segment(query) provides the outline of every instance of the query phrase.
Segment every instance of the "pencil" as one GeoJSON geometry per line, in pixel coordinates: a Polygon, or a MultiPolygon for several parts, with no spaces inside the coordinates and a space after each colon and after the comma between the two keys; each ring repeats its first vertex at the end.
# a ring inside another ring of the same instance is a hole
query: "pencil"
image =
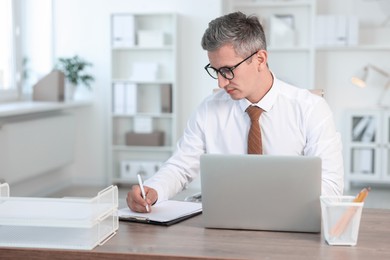
{"type": "Polygon", "coordinates": [[[355,198],[353,201],[354,202],[364,202],[364,201],[368,194],[371,189],[371,187],[365,187],[367,188],[363,188],[355,198]]]}
{"type": "MultiPolygon", "coordinates": [[[[338,237],[339,236],[344,232],[345,228],[346,228],[356,212],[357,208],[357,207],[352,206],[354,207],[351,207],[347,210],[336,224],[330,231],[330,235],[338,237]]],[[[359,203],[364,202],[368,194],[371,189],[370,187],[364,187],[355,198],[353,201],[355,203],[359,203]]]]}

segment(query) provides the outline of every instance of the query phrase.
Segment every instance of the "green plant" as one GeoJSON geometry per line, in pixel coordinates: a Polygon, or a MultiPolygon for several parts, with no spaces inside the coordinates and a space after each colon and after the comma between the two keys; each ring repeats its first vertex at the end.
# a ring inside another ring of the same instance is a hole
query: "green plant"
{"type": "Polygon", "coordinates": [[[22,79],[25,81],[27,81],[30,75],[29,60],[29,58],[27,57],[23,57],[22,62],[22,79]]]}
{"type": "Polygon", "coordinates": [[[74,56],[70,58],[59,58],[55,68],[61,71],[65,74],[66,79],[72,84],[76,86],[82,84],[89,88],[91,88],[90,84],[93,80],[94,82],[94,77],[91,75],[84,72],[85,68],[88,67],[92,67],[92,63],[88,62],[81,58],[77,55],[74,56]]]}

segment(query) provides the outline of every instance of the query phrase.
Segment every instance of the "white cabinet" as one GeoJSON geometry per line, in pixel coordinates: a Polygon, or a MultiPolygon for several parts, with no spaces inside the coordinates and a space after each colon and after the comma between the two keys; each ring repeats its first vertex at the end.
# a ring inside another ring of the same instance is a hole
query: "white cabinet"
{"type": "Polygon", "coordinates": [[[374,183],[379,184],[390,183],[390,170],[389,166],[390,152],[390,111],[381,109],[359,110],[354,109],[347,112],[346,117],[347,126],[344,138],[345,142],[344,150],[345,148],[346,189],[353,183],[367,184],[374,183]]]}
{"type": "Polygon", "coordinates": [[[142,173],[146,179],[154,173],[162,162],[169,158],[173,151],[173,147],[176,142],[176,91],[177,87],[176,64],[177,15],[172,13],[120,13],[111,15],[111,40],[112,44],[111,53],[111,67],[110,108],[109,119],[110,129],[108,145],[109,149],[109,174],[111,183],[136,183],[136,173],[142,173]]]}
{"type": "Polygon", "coordinates": [[[269,53],[269,64],[272,71],[281,79],[299,87],[309,89],[316,88],[314,84],[315,67],[314,28],[314,23],[316,7],[316,1],[308,0],[282,1],[262,0],[231,0],[226,2],[226,12],[236,11],[240,11],[248,15],[253,14],[257,15],[264,28],[267,40],[267,49],[269,53]]]}

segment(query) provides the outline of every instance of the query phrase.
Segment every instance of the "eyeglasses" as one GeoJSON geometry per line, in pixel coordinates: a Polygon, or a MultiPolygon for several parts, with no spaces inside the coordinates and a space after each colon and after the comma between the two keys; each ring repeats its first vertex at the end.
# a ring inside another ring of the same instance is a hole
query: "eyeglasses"
{"type": "Polygon", "coordinates": [[[257,51],[252,54],[237,64],[231,67],[222,67],[219,69],[213,68],[215,67],[210,66],[210,63],[205,66],[204,68],[211,77],[215,79],[218,79],[218,73],[219,73],[226,79],[231,80],[235,77],[234,76],[233,70],[237,68],[237,67],[257,53],[259,51],[257,51]]]}

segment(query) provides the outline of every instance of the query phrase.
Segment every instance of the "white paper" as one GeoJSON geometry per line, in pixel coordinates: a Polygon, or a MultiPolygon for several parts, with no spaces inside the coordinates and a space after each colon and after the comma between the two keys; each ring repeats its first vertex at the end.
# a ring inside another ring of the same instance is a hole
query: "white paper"
{"type": "Polygon", "coordinates": [[[168,200],[159,203],[153,206],[152,207],[152,211],[149,213],[138,213],[133,211],[128,208],[123,208],[118,210],[118,216],[124,218],[135,218],[133,217],[139,218],[153,220],[151,221],[166,222],[170,221],[198,212],[202,210],[202,203],[179,201],[172,200],[168,200]]]}

